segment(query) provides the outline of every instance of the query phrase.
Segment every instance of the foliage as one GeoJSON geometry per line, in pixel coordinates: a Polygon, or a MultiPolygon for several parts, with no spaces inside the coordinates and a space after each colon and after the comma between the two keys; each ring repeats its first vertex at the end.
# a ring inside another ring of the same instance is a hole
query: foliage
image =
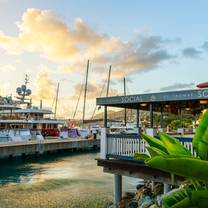
{"type": "MultiPolygon", "coordinates": [[[[194,118],[193,116],[189,114],[177,115],[169,113],[164,113],[162,121],[164,127],[165,126],[169,126],[170,129],[175,130],[176,130],[181,127],[187,128],[191,128],[193,126],[194,118]]],[[[161,115],[156,113],[155,113],[153,117],[154,121],[154,125],[156,126],[160,126],[161,115]]],[[[145,115],[145,116],[146,117],[141,119],[146,121],[145,123],[146,127],[150,125],[149,124],[150,119],[149,115],[145,115]]]]}
{"type": "MultiPolygon", "coordinates": [[[[208,208],[208,191],[207,187],[208,181],[208,111],[205,111],[201,119],[200,123],[193,140],[193,146],[197,153],[197,156],[193,156],[190,151],[183,146],[177,139],[164,133],[160,132],[159,135],[159,139],[150,136],[142,133],[142,138],[150,145],[147,147],[150,157],[143,157],[145,164],[149,166],[163,171],[168,172],[172,175],[175,174],[184,177],[188,181],[192,188],[188,188],[180,189],[177,191],[164,197],[163,202],[163,208],[192,208],[196,207],[201,208],[208,208]]],[[[139,158],[138,155],[137,153],[137,158],[139,158]]]]}

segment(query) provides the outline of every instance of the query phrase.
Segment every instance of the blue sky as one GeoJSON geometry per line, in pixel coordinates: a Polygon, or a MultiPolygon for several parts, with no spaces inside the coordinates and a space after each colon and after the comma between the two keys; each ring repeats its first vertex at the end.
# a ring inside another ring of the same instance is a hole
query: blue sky
{"type": "Polygon", "coordinates": [[[172,90],[185,87],[190,88],[197,83],[207,81],[208,46],[205,50],[202,46],[208,39],[208,28],[206,27],[208,2],[204,0],[193,1],[137,0],[124,1],[114,0],[99,1],[93,0],[58,0],[32,1],[18,0],[14,1],[6,0],[0,0],[0,32],[2,36],[2,42],[0,37],[0,69],[2,76],[0,77],[1,93],[6,94],[14,93],[16,85],[20,84],[26,72],[30,74],[31,80],[30,84],[34,94],[34,103],[41,99],[45,99],[45,105],[51,106],[57,81],[61,83],[60,94],[62,102],[59,113],[71,115],[76,102],[76,97],[82,82],[87,58],[91,59],[91,68],[89,92],[88,116],[90,116],[96,97],[106,76],[108,66],[112,63],[112,76],[113,82],[111,86],[112,95],[121,94],[123,89],[121,80],[123,76],[127,77],[127,84],[129,93],[142,93],[149,90],[158,91],[165,86],[172,90]],[[54,31],[51,36],[51,28],[56,30],[62,39],[56,41],[54,31]],[[44,93],[45,86],[49,87],[48,98],[44,93]],[[41,21],[41,28],[37,23],[39,17],[41,21]],[[34,22],[34,14],[38,18],[34,22]],[[43,12],[49,10],[53,13],[43,12]],[[45,30],[41,35],[41,29],[45,30]],[[17,26],[17,22],[22,26],[17,26]]]}

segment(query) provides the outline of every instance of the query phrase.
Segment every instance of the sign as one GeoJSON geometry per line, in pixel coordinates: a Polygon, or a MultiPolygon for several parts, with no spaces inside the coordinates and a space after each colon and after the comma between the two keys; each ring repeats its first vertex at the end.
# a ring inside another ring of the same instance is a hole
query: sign
{"type": "Polygon", "coordinates": [[[98,106],[99,105],[115,105],[133,103],[146,103],[172,101],[194,100],[207,99],[208,99],[208,87],[207,89],[193,90],[176,91],[170,92],[155,93],[145,94],[132,95],[124,96],[107,97],[103,98],[97,98],[96,102],[98,106]]]}

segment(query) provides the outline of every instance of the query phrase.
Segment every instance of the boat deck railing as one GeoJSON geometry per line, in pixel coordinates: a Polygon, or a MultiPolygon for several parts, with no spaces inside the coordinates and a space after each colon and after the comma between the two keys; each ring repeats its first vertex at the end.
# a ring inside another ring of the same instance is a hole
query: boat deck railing
{"type": "MultiPolygon", "coordinates": [[[[107,158],[111,158],[129,160],[134,160],[134,157],[135,153],[148,153],[145,147],[146,147],[147,143],[137,134],[106,134],[106,138],[105,136],[106,141],[104,143],[104,147],[101,142],[101,153],[105,153],[105,157],[107,158]],[[103,147],[104,150],[102,150],[103,147]]],[[[194,156],[196,153],[193,148],[192,143],[192,138],[186,137],[177,137],[177,138],[183,146],[187,148],[194,156]]],[[[105,139],[103,138],[102,138],[100,139],[105,139]]]]}

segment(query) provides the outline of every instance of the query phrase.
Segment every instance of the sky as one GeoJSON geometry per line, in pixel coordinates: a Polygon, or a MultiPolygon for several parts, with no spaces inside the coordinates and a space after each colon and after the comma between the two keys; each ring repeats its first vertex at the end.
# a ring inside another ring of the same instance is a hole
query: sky
{"type": "MultiPolygon", "coordinates": [[[[16,87],[22,84],[25,74],[29,74],[30,80],[29,86],[32,90],[32,96],[34,104],[38,105],[39,100],[43,99],[43,107],[53,107],[57,83],[60,83],[58,115],[66,117],[72,117],[85,75],[87,60],[90,59],[88,93],[87,91],[86,117],[91,118],[96,103],[95,98],[106,95],[106,82],[109,66],[112,65],[110,88],[110,96],[123,95],[123,78],[126,77],[127,94],[143,93],[194,88],[197,83],[206,82],[208,73],[208,28],[205,22],[208,18],[208,1],[204,0],[193,1],[137,0],[122,1],[118,0],[55,0],[0,0],[0,92],[1,96],[11,95],[15,96],[16,87]]],[[[83,102],[83,92],[82,94],[76,118],[81,118],[83,102]]]]}

